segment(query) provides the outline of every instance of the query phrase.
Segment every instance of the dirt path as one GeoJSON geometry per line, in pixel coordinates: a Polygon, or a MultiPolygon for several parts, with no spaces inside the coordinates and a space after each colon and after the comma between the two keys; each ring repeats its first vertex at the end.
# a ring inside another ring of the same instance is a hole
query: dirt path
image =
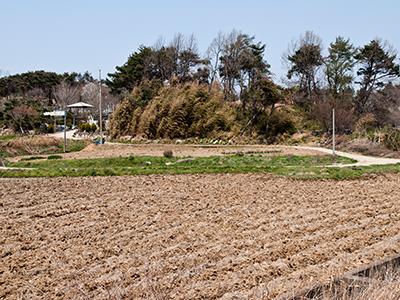
{"type": "MultiPolygon", "coordinates": [[[[66,133],[66,137],[67,139],[80,140],[84,140],[88,138],[83,135],[75,135],[75,136],[73,135],[79,131],[76,129],[73,130],[68,130],[66,133]]],[[[60,132],[59,132],[48,134],[46,136],[59,139],[64,139],[64,132],[62,131],[60,132]]]]}
{"type": "MultiPolygon", "coordinates": [[[[339,151],[335,151],[336,155],[352,159],[358,162],[351,164],[341,164],[335,166],[344,167],[361,166],[384,165],[396,164],[400,163],[400,159],[386,158],[367,156],[360,154],[350,153],[339,151]]],[[[333,153],[332,149],[317,147],[296,146],[297,149],[305,151],[318,151],[322,153],[332,155],[333,153]]]]}
{"type": "Polygon", "coordinates": [[[32,168],[27,168],[11,167],[6,167],[0,166],[0,170],[32,170],[32,168]]]}

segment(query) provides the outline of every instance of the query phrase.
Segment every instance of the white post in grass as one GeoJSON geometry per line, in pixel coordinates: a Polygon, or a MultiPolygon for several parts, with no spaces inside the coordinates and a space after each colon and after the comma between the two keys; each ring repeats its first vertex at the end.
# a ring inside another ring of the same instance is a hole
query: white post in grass
{"type": "Polygon", "coordinates": [[[67,118],[67,111],[64,111],[64,145],[63,145],[64,147],[63,148],[65,154],[67,147],[67,138],[66,134],[67,118]]]}
{"type": "Polygon", "coordinates": [[[100,144],[103,144],[103,140],[102,123],[102,100],[101,83],[101,69],[99,69],[99,126],[100,140],[100,144]]]}
{"type": "Polygon", "coordinates": [[[335,150],[335,141],[336,143],[335,138],[335,110],[333,107],[332,112],[332,153],[334,157],[336,155],[335,150]]]}

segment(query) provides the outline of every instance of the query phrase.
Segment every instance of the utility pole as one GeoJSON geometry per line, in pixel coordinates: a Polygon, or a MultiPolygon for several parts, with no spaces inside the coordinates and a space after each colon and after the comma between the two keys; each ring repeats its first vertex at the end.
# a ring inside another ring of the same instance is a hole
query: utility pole
{"type": "Polygon", "coordinates": [[[335,110],[333,107],[332,112],[332,152],[334,157],[336,155],[335,150],[335,141],[336,143],[335,138],[335,110]]]}
{"type": "Polygon", "coordinates": [[[66,128],[67,124],[67,111],[64,111],[64,141],[63,150],[64,154],[66,152],[67,144],[66,128]]]}
{"type": "Polygon", "coordinates": [[[103,144],[103,140],[102,123],[102,100],[101,83],[101,69],[99,69],[99,122],[100,140],[100,144],[103,144]]]}

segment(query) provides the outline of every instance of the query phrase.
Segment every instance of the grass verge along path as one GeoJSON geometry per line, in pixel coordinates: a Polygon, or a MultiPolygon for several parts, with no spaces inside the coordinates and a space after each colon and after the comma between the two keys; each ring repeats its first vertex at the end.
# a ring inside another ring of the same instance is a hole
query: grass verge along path
{"type": "Polygon", "coordinates": [[[347,179],[359,177],[363,175],[389,172],[396,173],[400,171],[400,164],[344,167],[332,167],[332,163],[341,164],[350,164],[356,161],[345,157],[319,156],[275,156],[249,155],[229,155],[225,156],[218,156],[191,158],[137,156],[108,158],[69,160],[56,159],[38,160],[29,160],[5,164],[11,169],[0,169],[0,177],[54,177],[67,176],[71,177],[84,176],[112,176],[158,174],[190,174],[213,173],[269,173],[281,176],[287,176],[302,179],[347,179]]]}
{"type": "Polygon", "coordinates": [[[339,179],[359,176],[368,171],[360,168],[333,168],[328,166],[334,163],[351,163],[355,161],[347,158],[339,157],[334,160],[331,156],[274,156],[270,157],[258,155],[229,155],[225,156],[219,156],[192,158],[173,158],[139,156],[74,160],[60,160],[56,159],[23,161],[12,163],[7,163],[7,167],[27,169],[0,170],[0,177],[45,177],[68,176],[104,176],[158,174],[184,174],[207,173],[265,173],[302,178],[334,178],[339,179]]]}

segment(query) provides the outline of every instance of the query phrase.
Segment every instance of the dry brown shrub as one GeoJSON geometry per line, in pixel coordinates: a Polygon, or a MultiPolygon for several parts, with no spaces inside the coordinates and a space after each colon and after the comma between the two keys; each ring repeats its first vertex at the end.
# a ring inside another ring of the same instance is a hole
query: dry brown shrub
{"type": "Polygon", "coordinates": [[[57,150],[60,142],[56,138],[39,136],[27,136],[23,137],[19,137],[6,143],[4,147],[5,147],[6,151],[12,154],[39,154],[43,152],[43,149],[50,150],[57,150]]]}
{"type": "Polygon", "coordinates": [[[121,136],[129,135],[130,133],[129,131],[132,117],[136,108],[132,102],[130,97],[126,97],[125,99],[118,104],[110,120],[110,126],[109,133],[113,138],[121,136]]]}
{"type": "Polygon", "coordinates": [[[400,149],[400,130],[398,129],[389,129],[384,136],[383,142],[384,140],[384,145],[389,149],[395,151],[399,151],[400,149]]]}
{"type": "Polygon", "coordinates": [[[168,86],[161,88],[157,96],[152,99],[144,108],[132,108],[132,103],[127,100],[122,102],[114,115],[110,130],[113,137],[117,137],[126,135],[141,136],[151,139],[162,138],[168,139],[198,137],[219,137],[222,135],[227,135],[235,129],[234,123],[236,116],[234,108],[224,101],[222,91],[216,87],[210,91],[208,87],[193,83],[188,84],[168,86]]]}
{"type": "Polygon", "coordinates": [[[351,131],[354,125],[355,119],[354,108],[347,104],[339,105],[335,104],[332,99],[325,99],[316,102],[312,109],[312,115],[315,119],[321,123],[325,130],[330,130],[332,127],[332,109],[335,108],[335,124],[337,132],[343,133],[351,131]]]}
{"type": "Polygon", "coordinates": [[[328,300],[396,300],[400,299],[400,282],[397,280],[393,281],[390,279],[382,281],[371,281],[368,285],[364,286],[356,282],[349,284],[344,284],[324,293],[322,297],[316,297],[313,299],[328,300]]]}
{"type": "MultiPolygon", "coordinates": [[[[316,285],[311,288],[303,288],[304,293],[294,294],[286,299],[289,300],[301,299],[308,300],[395,300],[400,299],[400,274],[397,266],[392,268],[389,268],[384,271],[378,271],[370,273],[368,277],[364,277],[355,275],[353,280],[350,278],[344,279],[347,277],[334,279],[331,282],[320,285],[316,285]]],[[[280,300],[285,299],[285,294],[280,300]]]]}
{"type": "Polygon", "coordinates": [[[367,113],[359,118],[355,125],[355,131],[358,133],[364,133],[369,130],[375,128],[377,125],[377,121],[375,117],[372,113],[367,113]]]}
{"type": "Polygon", "coordinates": [[[163,156],[167,158],[172,158],[173,156],[173,151],[171,150],[166,150],[163,152],[163,156]]]}

